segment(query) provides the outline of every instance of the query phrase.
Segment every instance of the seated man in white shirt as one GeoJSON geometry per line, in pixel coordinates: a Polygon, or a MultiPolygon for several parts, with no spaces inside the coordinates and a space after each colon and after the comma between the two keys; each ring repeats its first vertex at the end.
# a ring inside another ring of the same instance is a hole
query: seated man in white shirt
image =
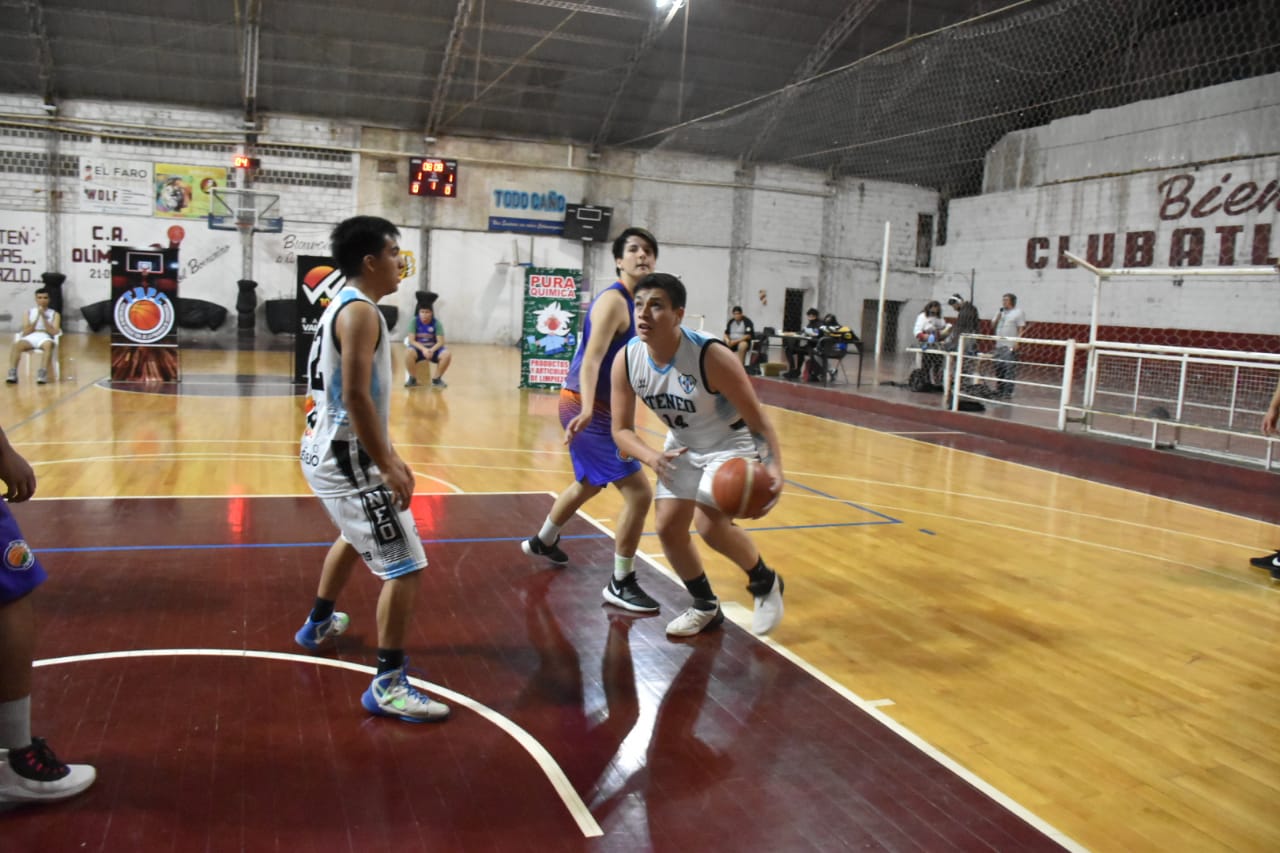
{"type": "Polygon", "coordinates": [[[48,373],[56,340],[61,334],[61,318],[59,313],[50,307],[50,297],[47,289],[42,287],[36,290],[35,295],[36,306],[27,312],[19,337],[12,346],[10,356],[10,367],[5,381],[9,384],[16,384],[18,380],[17,367],[23,352],[39,350],[42,354],[40,366],[37,372],[37,384],[45,384],[48,380],[48,373]]]}

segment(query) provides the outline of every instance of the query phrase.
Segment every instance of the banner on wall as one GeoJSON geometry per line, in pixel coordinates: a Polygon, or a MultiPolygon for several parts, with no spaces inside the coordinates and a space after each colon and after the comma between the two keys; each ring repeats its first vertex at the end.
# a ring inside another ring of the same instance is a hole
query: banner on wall
{"type": "Polygon", "coordinates": [[[345,276],[337,269],[335,260],[326,256],[299,255],[297,259],[297,283],[296,302],[297,324],[295,335],[295,382],[307,382],[307,361],[318,323],[326,307],[345,283],[345,276]]]}
{"type": "Polygon", "coordinates": [[[580,310],[578,303],[578,286],[582,276],[581,270],[536,268],[526,269],[522,330],[520,387],[558,389],[564,382],[578,342],[575,331],[580,310]]]}
{"type": "Polygon", "coordinates": [[[488,227],[489,231],[520,233],[553,236],[563,234],[566,208],[565,193],[552,189],[532,189],[513,186],[505,186],[490,190],[488,227]]]}
{"type": "MultiPolygon", "coordinates": [[[[42,227],[45,218],[43,214],[4,211],[0,211],[0,286],[7,292],[25,292],[41,285],[40,274],[46,261],[46,240],[42,227]]],[[[0,308],[4,305],[0,300],[0,308]]]]}
{"type": "Polygon", "coordinates": [[[111,378],[113,382],[179,382],[180,378],[176,316],[176,304],[178,285],[178,250],[113,246],[110,250],[112,295],[111,378]]]}
{"type": "Polygon", "coordinates": [[[153,185],[154,201],[153,212],[155,216],[188,219],[206,219],[210,212],[213,189],[227,187],[227,169],[223,167],[193,166],[172,164],[156,164],[153,185]]]}
{"type": "Polygon", "coordinates": [[[152,212],[154,185],[153,163],[144,161],[107,159],[87,157],[81,157],[79,176],[79,207],[81,211],[88,212],[149,216],[152,212]]]}

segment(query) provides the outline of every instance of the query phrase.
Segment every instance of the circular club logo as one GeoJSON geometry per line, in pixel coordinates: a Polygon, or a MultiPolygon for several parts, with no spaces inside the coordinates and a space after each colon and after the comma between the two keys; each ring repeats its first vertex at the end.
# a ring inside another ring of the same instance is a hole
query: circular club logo
{"type": "Polygon", "coordinates": [[[172,330],[174,323],[174,307],[172,301],[154,288],[135,287],[121,295],[116,303],[114,311],[116,326],[124,336],[135,343],[144,344],[153,343],[163,338],[172,330]]]}
{"type": "Polygon", "coordinates": [[[24,540],[12,540],[5,549],[4,556],[4,565],[11,570],[20,571],[28,570],[35,564],[35,556],[24,540]]]}

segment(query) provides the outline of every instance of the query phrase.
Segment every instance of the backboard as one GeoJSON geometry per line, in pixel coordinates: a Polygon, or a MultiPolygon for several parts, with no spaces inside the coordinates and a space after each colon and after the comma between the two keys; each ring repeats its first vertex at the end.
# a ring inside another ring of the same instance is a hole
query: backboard
{"type": "Polygon", "coordinates": [[[216,230],[238,230],[245,234],[251,231],[277,233],[283,230],[283,219],[279,206],[279,194],[242,189],[213,187],[208,222],[209,228],[216,230]]]}

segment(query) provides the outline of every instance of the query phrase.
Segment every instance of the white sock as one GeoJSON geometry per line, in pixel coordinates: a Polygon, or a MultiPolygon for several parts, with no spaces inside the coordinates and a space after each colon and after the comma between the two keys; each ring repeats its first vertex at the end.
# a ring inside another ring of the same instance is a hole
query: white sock
{"type": "Polygon", "coordinates": [[[561,526],[553,523],[549,516],[545,521],[538,535],[539,540],[545,545],[553,545],[559,537],[561,526]]]}
{"type": "Polygon", "coordinates": [[[0,748],[9,749],[21,749],[31,744],[32,740],[30,728],[30,695],[19,699],[0,703],[0,748]]]}
{"type": "Polygon", "coordinates": [[[619,554],[615,553],[614,558],[614,563],[613,576],[615,580],[621,582],[634,572],[633,566],[634,556],[626,557],[619,554]]]}

